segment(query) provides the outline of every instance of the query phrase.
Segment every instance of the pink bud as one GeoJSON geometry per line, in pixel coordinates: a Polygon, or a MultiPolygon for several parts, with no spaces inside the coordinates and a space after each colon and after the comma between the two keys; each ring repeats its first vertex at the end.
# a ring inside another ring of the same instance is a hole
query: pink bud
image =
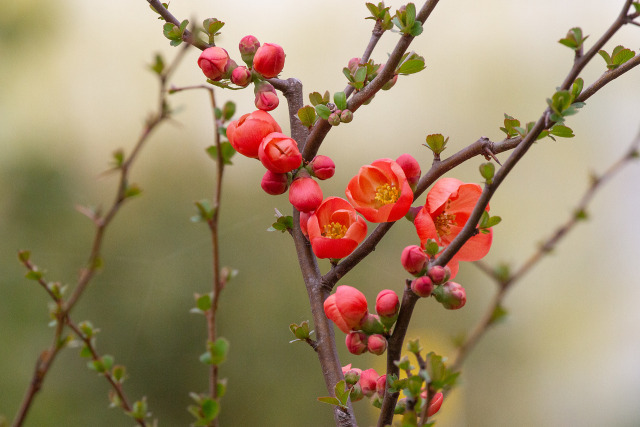
{"type": "Polygon", "coordinates": [[[232,83],[236,84],[237,86],[244,87],[248,86],[251,82],[251,72],[247,68],[243,66],[239,66],[232,71],[231,78],[232,83]]]}
{"type": "Polygon", "coordinates": [[[350,331],[346,336],[345,343],[347,348],[350,353],[357,355],[359,355],[367,351],[367,335],[361,332],[350,331]]]}
{"type": "Polygon", "coordinates": [[[421,297],[429,297],[431,294],[434,288],[433,282],[431,280],[428,276],[421,276],[412,281],[411,286],[411,290],[417,295],[421,297]]]}
{"type": "Polygon", "coordinates": [[[404,249],[401,255],[401,262],[406,271],[413,275],[419,275],[425,267],[427,262],[428,258],[426,254],[420,246],[415,245],[411,245],[404,248],[404,249]]]}
{"type": "Polygon", "coordinates": [[[376,391],[376,385],[377,381],[380,376],[374,369],[369,369],[362,371],[359,382],[362,390],[363,394],[368,397],[372,396],[376,391]]]}
{"type": "Polygon", "coordinates": [[[261,183],[261,188],[267,193],[271,195],[276,195],[283,194],[287,190],[288,186],[288,178],[287,174],[279,173],[275,173],[269,170],[267,170],[263,176],[261,183]]]}
{"type": "Polygon", "coordinates": [[[242,59],[251,68],[254,56],[260,45],[260,44],[256,37],[251,35],[247,35],[240,40],[239,45],[239,49],[242,59]]]}
{"type": "Polygon", "coordinates": [[[420,178],[421,172],[420,166],[416,159],[412,156],[405,153],[396,159],[396,163],[400,165],[403,170],[411,188],[414,189],[418,182],[420,178]]]}
{"type": "Polygon", "coordinates": [[[387,289],[382,291],[377,295],[376,302],[376,312],[382,317],[394,317],[398,313],[400,306],[399,298],[394,291],[387,289]]]}
{"type": "Polygon", "coordinates": [[[385,327],[381,321],[379,316],[369,313],[367,313],[361,320],[359,327],[361,330],[368,334],[377,334],[385,332],[385,327]]]}
{"type": "Polygon", "coordinates": [[[294,180],[289,191],[289,201],[295,208],[301,212],[311,212],[316,210],[322,202],[323,198],[322,190],[316,181],[309,177],[302,177],[294,180]]]}
{"type": "Polygon", "coordinates": [[[376,391],[380,397],[383,397],[385,393],[386,389],[386,375],[382,375],[377,379],[376,384],[376,391]]]}
{"type": "Polygon", "coordinates": [[[277,76],[283,69],[285,61],[285,54],[283,48],[275,44],[265,43],[258,48],[253,59],[253,69],[266,78],[272,78],[277,76]]]}
{"type": "Polygon", "coordinates": [[[352,72],[350,73],[355,73],[355,72],[359,65],[360,59],[361,58],[357,57],[355,58],[351,58],[348,62],[347,68],[352,72]]]}
{"type": "Polygon", "coordinates": [[[276,92],[273,86],[266,82],[260,84],[256,84],[255,95],[255,103],[256,107],[260,110],[266,111],[270,111],[276,108],[279,104],[279,100],[276,92]]]}
{"type": "Polygon", "coordinates": [[[324,303],[324,307],[325,315],[330,319],[345,333],[349,333],[351,329],[359,326],[361,320],[368,312],[367,302],[365,296],[358,290],[349,286],[342,285],[337,287],[336,292],[328,297],[324,303]]]}
{"type": "Polygon", "coordinates": [[[366,344],[368,350],[373,354],[378,355],[382,355],[386,351],[387,347],[387,341],[384,336],[379,334],[375,334],[368,337],[366,344]]]}
{"type": "Polygon", "coordinates": [[[347,109],[346,109],[342,111],[340,115],[340,121],[343,123],[350,123],[353,119],[353,112],[347,109]]]}
{"type": "Polygon", "coordinates": [[[350,400],[353,402],[359,401],[359,400],[363,399],[364,395],[362,391],[361,387],[359,383],[357,383],[352,386],[350,396],[350,400]]]}
{"type": "Polygon", "coordinates": [[[334,175],[335,171],[335,164],[329,157],[322,155],[316,155],[310,163],[312,175],[321,180],[325,180],[330,178],[334,175]]]}
{"type": "Polygon", "coordinates": [[[300,224],[301,232],[302,232],[304,236],[308,238],[308,234],[307,225],[309,219],[312,214],[312,212],[300,212],[300,224]]]}
{"type": "Polygon", "coordinates": [[[444,308],[453,310],[462,308],[466,303],[466,291],[460,284],[450,281],[438,287],[434,290],[434,296],[438,302],[442,304],[444,308]]]}
{"type": "Polygon", "coordinates": [[[273,132],[264,137],[260,145],[258,151],[258,156],[263,165],[269,170],[278,173],[285,173],[293,170],[299,167],[302,162],[302,157],[298,149],[297,144],[294,140],[279,132],[273,132]]]}
{"type": "Polygon", "coordinates": [[[346,383],[352,385],[358,382],[362,371],[360,369],[354,368],[343,372],[344,377],[346,383]]]}
{"type": "MultiPolygon", "coordinates": [[[[437,392],[432,398],[429,404],[428,413],[427,411],[428,418],[434,415],[438,412],[442,405],[443,401],[443,393],[437,392]]],[[[420,396],[423,400],[427,400],[427,390],[423,390],[420,396]]]]}
{"type": "Polygon", "coordinates": [[[226,50],[219,47],[211,47],[204,50],[199,57],[197,62],[199,67],[200,67],[207,78],[215,81],[220,80],[225,72],[229,62],[229,56],[226,50]]]}
{"type": "Polygon", "coordinates": [[[441,284],[447,280],[448,280],[451,275],[451,272],[449,268],[450,267],[434,266],[428,270],[428,275],[431,279],[436,285],[441,284]]]}

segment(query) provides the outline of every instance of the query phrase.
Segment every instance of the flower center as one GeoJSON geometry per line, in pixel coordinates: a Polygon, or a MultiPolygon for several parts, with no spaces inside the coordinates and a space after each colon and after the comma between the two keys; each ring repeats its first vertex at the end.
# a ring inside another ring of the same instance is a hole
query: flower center
{"type": "Polygon", "coordinates": [[[400,195],[400,191],[395,185],[386,183],[377,187],[376,192],[374,199],[376,201],[382,206],[393,203],[397,201],[400,195]]]}
{"type": "Polygon", "coordinates": [[[453,223],[454,225],[455,218],[455,214],[449,214],[445,211],[435,218],[434,223],[437,231],[440,236],[450,234],[451,232],[450,228],[453,223]]]}
{"type": "Polygon", "coordinates": [[[331,222],[330,224],[324,225],[323,230],[322,236],[332,239],[339,239],[344,237],[348,229],[347,227],[339,223],[331,222]]]}

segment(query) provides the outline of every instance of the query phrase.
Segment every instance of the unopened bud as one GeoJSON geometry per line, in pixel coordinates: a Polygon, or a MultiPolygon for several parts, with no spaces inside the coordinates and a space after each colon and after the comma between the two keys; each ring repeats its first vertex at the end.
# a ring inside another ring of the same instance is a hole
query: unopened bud
{"type": "Polygon", "coordinates": [[[382,355],[386,351],[387,347],[387,341],[384,336],[379,334],[375,334],[368,337],[367,344],[367,349],[373,354],[378,355],[382,355]]]}
{"type": "Polygon", "coordinates": [[[414,293],[420,297],[425,297],[423,298],[429,297],[434,289],[433,281],[427,276],[421,276],[412,281],[411,285],[411,289],[414,293]]]}
{"type": "Polygon", "coordinates": [[[425,268],[428,258],[426,254],[420,246],[414,245],[409,246],[405,247],[401,255],[401,262],[406,271],[415,276],[419,275],[423,270],[425,268]]]}
{"type": "Polygon", "coordinates": [[[231,78],[232,83],[236,84],[237,86],[244,87],[248,86],[251,82],[251,72],[246,67],[242,66],[238,66],[232,71],[231,78]]]}
{"type": "Polygon", "coordinates": [[[344,123],[350,123],[353,119],[353,112],[347,109],[346,109],[342,111],[340,115],[340,121],[344,123]]]}
{"type": "Polygon", "coordinates": [[[250,67],[252,67],[253,59],[255,54],[257,50],[260,46],[260,44],[256,37],[251,35],[247,35],[240,40],[239,46],[239,50],[243,61],[250,67]]]}
{"type": "Polygon", "coordinates": [[[316,155],[310,163],[310,167],[312,175],[321,180],[325,180],[331,178],[335,173],[335,164],[332,159],[327,156],[321,155],[316,155]]]}
{"type": "Polygon", "coordinates": [[[447,267],[438,266],[434,266],[429,269],[428,274],[434,284],[438,285],[443,283],[449,279],[451,275],[451,270],[447,267]]]}
{"type": "Polygon", "coordinates": [[[405,153],[397,158],[395,162],[400,165],[404,172],[408,182],[413,191],[415,189],[417,184],[420,178],[421,173],[421,169],[419,164],[417,160],[409,154],[405,153]]]}
{"type": "Polygon", "coordinates": [[[330,114],[327,120],[332,126],[337,126],[341,123],[340,116],[340,115],[334,112],[330,114]]]}
{"type": "Polygon", "coordinates": [[[297,178],[292,182],[289,192],[289,201],[299,212],[311,212],[316,210],[322,202],[323,198],[322,190],[316,181],[309,177],[303,177],[297,178]]]}
{"type": "Polygon", "coordinates": [[[271,195],[277,195],[282,194],[287,191],[288,185],[288,177],[286,173],[275,173],[269,170],[267,170],[264,175],[261,182],[261,186],[264,191],[271,195]]]}
{"type": "Polygon", "coordinates": [[[367,344],[368,340],[367,335],[361,332],[351,331],[346,335],[345,342],[347,348],[350,353],[357,355],[359,355],[367,351],[367,344]]]}
{"type": "Polygon", "coordinates": [[[460,284],[449,281],[444,284],[437,287],[433,293],[436,300],[442,304],[444,308],[453,310],[462,308],[466,303],[466,291],[460,284]]]}

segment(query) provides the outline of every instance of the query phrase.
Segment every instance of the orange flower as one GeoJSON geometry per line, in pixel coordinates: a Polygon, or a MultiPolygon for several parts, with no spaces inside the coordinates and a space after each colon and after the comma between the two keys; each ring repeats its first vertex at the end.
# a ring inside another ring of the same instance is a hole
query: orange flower
{"type": "Polygon", "coordinates": [[[367,232],[367,226],[364,220],[358,216],[355,210],[346,200],[336,197],[330,197],[324,200],[307,222],[307,229],[313,252],[319,258],[330,258],[334,259],[343,258],[349,255],[365,237],[367,232]]]}
{"type": "Polygon", "coordinates": [[[252,113],[246,114],[242,116],[237,120],[230,123],[226,130],[226,134],[232,146],[242,155],[252,158],[258,158],[260,144],[267,135],[273,132],[281,132],[281,128],[269,113],[261,110],[257,110],[252,113]]]}
{"type": "MultiPolygon", "coordinates": [[[[443,178],[436,183],[428,193],[425,204],[415,218],[414,223],[423,248],[429,239],[433,239],[441,246],[448,246],[460,232],[466,223],[482,192],[481,188],[478,184],[466,183],[454,178],[443,178]]],[[[492,241],[492,230],[488,228],[488,233],[481,232],[470,238],[454,256],[448,264],[452,271],[451,278],[457,273],[459,261],[474,261],[483,258],[489,251],[492,241]]],[[[489,211],[489,205],[485,210],[489,211]]]]}
{"type": "Polygon", "coordinates": [[[390,159],[375,160],[371,165],[361,167],[358,174],[350,180],[346,190],[346,196],[357,211],[363,215],[368,221],[376,223],[396,221],[406,215],[413,201],[413,193],[402,169],[396,162],[390,159]]]}

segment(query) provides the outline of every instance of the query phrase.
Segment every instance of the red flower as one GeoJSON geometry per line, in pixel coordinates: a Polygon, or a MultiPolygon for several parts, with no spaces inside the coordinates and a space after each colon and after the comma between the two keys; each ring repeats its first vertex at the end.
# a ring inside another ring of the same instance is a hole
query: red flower
{"type": "Polygon", "coordinates": [[[227,70],[230,60],[229,56],[226,50],[219,47],[211,47],[204,50],[199,57],[197,62],[199,67],[201,68],[206,77],[212,80],[220,80],[227,70]]]}
{"type": "Polygon", "coordinates": [[[281,128],[269,113],[258,110],[249,114],[245,114],[237,120],[230,123],[227,128],[226,133],[231,145],[241,154],[251,158],[258,158],[259,147],[264,137],[273,132],[281,132],[281,128]]]}
{"type": "Polygon", "coordinates": [[[285,61],[285,54],[283,48],[277,44],[265,43],[258,48],[253,59],[253,69],[266,78],[272,78],[277,76],[283,69],[285,61]]]}
{"type": "Polygon", "coordinates": [[[355,210],[346,200],[336,197],[330,197],[324,200],[307,222],[307,229],[313,252],[319,258],[343,258],[349,255],[365,237],[367,232],[367,226],[364,220],[358,216],[355,210]]]}
{"type": "MultiPolygon", "coordinates": [[[[429,192],[424,206],[415,218],[414,222],[423,249],[428,239],[433,239],[441,246],[448,246],[460,232],[466,223],[482,192],[481,187],[477,184],[463,182],[454,178],[443,178],[436,183],[429,192]]],[[[481,232],[470,238],[456,254],[448,264],[451,270],[451,279],[456,275],[459,261],[474,261],[483,258],[489,251],[492,240],[492,231],[490,228],[486,234],[481,232]]],[[[485,209],[489,211],[489,206],[485,209]]]]}
{"type": "Polygon", "coordinates": [[[263,138],[258,150],[258,156],[263,165],[269,170],[276,173],[287,173],[299,167],[302,162],[302,156],[299,151],[295,140],[279,132],[273,132],[263,138]]]}
{"type": "Polygon", "coordinates": [[[402,169],[396,162],[390,159],[375,160],[371,165],[362,166],[359,172],[349,183],[346,190],[346,196],[357,211],[363,215],[368,221],[376,223],[396,221],[404,216],[410,208],[413,201],[413,193],[402,169]]]}
{"type": "Polygon", "coordinates": [[[358,289],[348,286],[338,286],[335,293],[329,296],[324,303],[324,309],[326,316],[334,322],[338,328],[345,333],[349,333],[353,329],[359,326],[361,320],[368,312],[367,302],[365,297],[358,289]]]}

